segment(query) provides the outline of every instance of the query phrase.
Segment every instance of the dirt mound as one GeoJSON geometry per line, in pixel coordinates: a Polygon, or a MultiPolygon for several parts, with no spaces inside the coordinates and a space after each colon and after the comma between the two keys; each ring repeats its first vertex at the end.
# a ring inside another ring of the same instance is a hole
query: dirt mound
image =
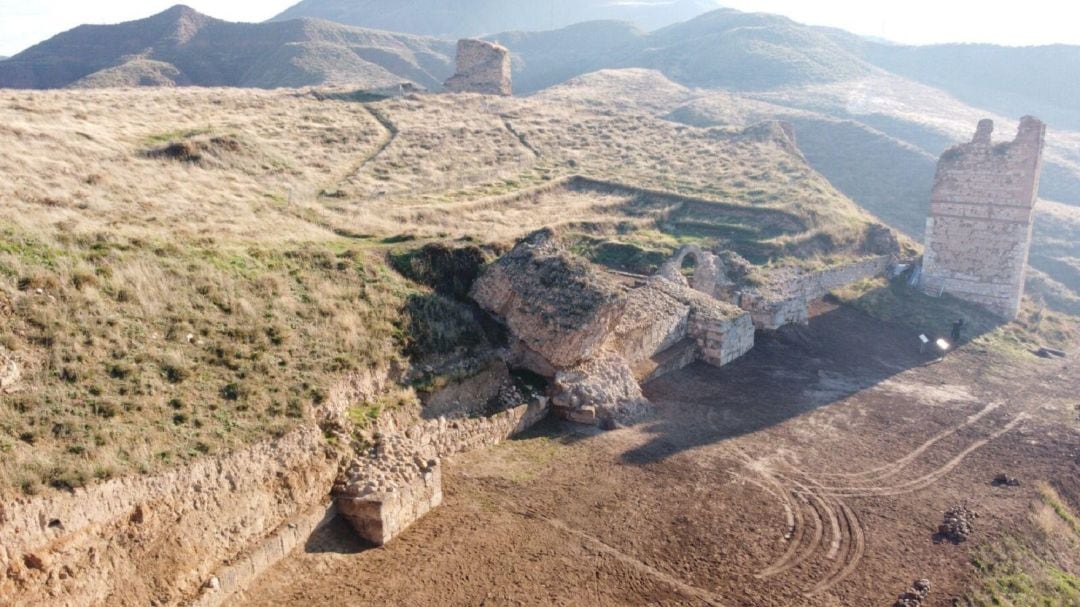
{"type": "Polygon", "coordinates": [[[188,134],[168,141],[162,145],[144,150],[143,155],[150,159],[194,165],[204,169],[233,170],[251,174],[260,174],[279,169],[284,168],[284,163],[268,154],[257,145],[233,135],[209,135],[188,134]]]}
{"type": "Polygon", "coordinates": [[[225,136],[206,139],[189,139],[177,141],[172,141],[162,147],[153,149],[146,153],[150,158],[161,158],[184,162],[201,163],[206,156],[215,156],[225,153],[239,153],[244,147],[236,138],[225,136]]]}

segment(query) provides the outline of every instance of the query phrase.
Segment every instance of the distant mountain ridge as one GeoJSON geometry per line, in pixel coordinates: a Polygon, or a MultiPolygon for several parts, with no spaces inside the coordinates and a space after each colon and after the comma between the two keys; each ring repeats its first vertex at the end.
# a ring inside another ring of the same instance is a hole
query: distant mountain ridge
{"type": "Polygon", "coordinates": [[[1007,47],[984,44],[950,44],[919,47],[866,43],[859,50],[866,60],[891,72],[943,90],[968,103],[1007,115],[1037,114],[1048,122],[1076,130],[1080,127],[1080,46],[1056,45],[1032,47],[1007,47]]]}
{"type": "Polygon", "coordinates": [[[503,0],[303,0],[272,19],[277,20],[305,17],[324,19],[351,25],[416,34],[456,38],[474,37],[508,31],[535,31],[552,30],[587,21],[617,20],[630,22],[645,30],[651,30],[690,19],[722,6],[721,0],[645,0],[627,1],[605,0],[530,0],[526,3],[503,0]]]}
{"type": "Polygon", "coordinates": [[[214,19],[180,4],[150,18],[113,25],[84,25],[56,36],[0,63],[0,88],[59,88],[73,86],[164,86],[185,85],[271,88],[337,84],[347,84],[375,88],[409,82],[436,89],[452,71],[454,48],[450,41],[350,27],[328,22],[304,19],[259,24],[233,23],[214,19]]]}
{"type": "Polygon", "coordinates": [[[737,90],[761,90],[784,86],[837,81],[863,76],[877,69],[855,52],[850,41],[837,39],[828,31],[801,25],[785,17],[761,13],[745,13],[729,9],[718,9],[689,20],[648,33],[624,23],[588,22],[553,31],[502,33],[488,37],[507,46],[515,55],[515,89],[526,92],[533,92],[589,72],[609,68],[642,68],[655,69],[682,85],[737,90]]]}

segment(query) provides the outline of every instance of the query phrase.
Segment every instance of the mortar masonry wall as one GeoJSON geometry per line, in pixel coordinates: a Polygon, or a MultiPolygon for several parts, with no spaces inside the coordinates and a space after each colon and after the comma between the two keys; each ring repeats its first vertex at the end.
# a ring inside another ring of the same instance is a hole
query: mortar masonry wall
{"type": "Polygon", "coordinates": [[[995,145],[992,141],[993,121],[982,121],[972,142],[952,148],[940,157],[927,224],[922,289],[930,294],[947,293],[981,305],[1005,318],[1016,318],[1021,304],[1032,233],[1033,213],[1041,170],[1046,127],[1036,118],[1024,117],[1014,141],[995,145]]]}

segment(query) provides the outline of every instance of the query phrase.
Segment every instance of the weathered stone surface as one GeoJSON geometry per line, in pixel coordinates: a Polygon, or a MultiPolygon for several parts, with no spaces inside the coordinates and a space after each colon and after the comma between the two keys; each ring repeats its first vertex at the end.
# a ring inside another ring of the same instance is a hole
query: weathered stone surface
{"type": "MultiPolygon", "coordinates": [[[[511,364],[526,367],[553,379],[553,405],[562,416],[584,423],[619,421],[640,416],[648,406],[638,384],[701,359],[714,364],[727,364],[753,347],[754,329],[749,313],[692,289],[676,268],[646,281],[627,283],[563,250],[555,234],[547,230],[530,235],[484,273],[474,286],[473,295],[479,304],[506,322],[514,342],[507,358],[511,364]]],[[[708,261],[705,252],[691,251],[708,261]]]]}
{"type": "Polygon", "coordinates": [[[402,435],[381,438],[371,451],[354,460],[346,473],[347,480],[335,489],[337,508],[362,538],[376,545],[383,545],[442,503],[441,467],[435,448],[429,444],[425,446],[402,435]]]}
{"type": "Polygon", "coordinates": [[[159,475],[113,479],[73,491],[14,500],[0,508],[0,604],[33,605],[134,605],[138,604],[189,605],[202,594],[196,605],[215,606],[242,589],[287,549],[265,544],[268,536],[287,524],[309,519],[304,512],[325,512],[325,501],[337,473],[338,459],[326,450],[321,430],[306,426],[273,441],[264,442],[222,457],[209,457],[159,475]],[[219,577],[219,590],[203,588],[214,574],[219,577]],[[226,561],[239,565],[224,572],[217,570],[226,561]]]}
{"type": "Polygon", "coordinates": [[[471,39],[459,40],[457,52],[457,73],[444,84],[447,91],[460,93],[465,92],[507,96],[512,95],[511,74],[511,63],[509,51],[500,45],[486,41],[471,39]]]}
{"type": "Polygon", "coordinates": [[[335,502],[339,511],[362,538],[377,545],[384,545],[442,503],[441,459],[476,449],[495,445],[533,426],[547,415],[549,410],[547,398],[540,398],[487,417],[451,419],[444,417],[420,422],[409,428],[380,436],[376,446],[352,460],[334,488],[335,502]]]}
{"type": "Polygon", "coordinates": [[[0,349],[0,393],[8,393],[16,390],[22,374],[20,366],[13,356],[0,349]]]}
{"type": "MultiPolygon", "coordinates": [[[[807,323],[809,319],[809,304],[823,297],[834,289],[865,279],[884,275],[892,263],[899,248],[895,235],[887,230],[872,229],[868,235],[868,247],[886,253],[814,272],[791,268],[783,268],[757,274],[753,283],[746,281],[750,266],[748,262],[731,252],[722,257],[693,245],[684,248],[671,260],[661,267],[660,274],[674,283],[685,285],[691,283],[695,290],[736,306],[751,313],[752,322],[759,329],[774,330],[787,325],[807,323]],[[692,280],[688,282],[682,275],[680,269],[687,256],[695,257],[696,264],[692,280]]],[[[722,317],[735,318],[730,312],[723,312],[722,317]]],[[[729,363],[731,355],[723,355],[721,359],[729,363]]]]}
{"type": "Polygon", "coordinates": [[[1032,117],[1023,117],[1014,141],[995,145],[992,140],[993,121],[981,121],[972,142],[947,150],[940,160],[932,195],[930,215],[927,222],[925,254],[921,284],[923,290],[934,295],[947,293],[978,304],[1005,318],[1012,319],[1018,314],[1023,293],[1032,229],[1033,211],[1038,191],[1046,129],[1042,122],[1032,117]]]}
{"type": "Polygon", "coordinates": [[[553,232],[549,230],[542,230],[529,236],[489,268],[473,285],[472,296],[480,306],[504,320],[514,337],[555,367],[571,367],[595,355],[615,327],[625,300],[621,287],[614,279],[561,249],[553,232]]]}
{"type": "Polygon", "coordinates": [[[552,402],[567,418],[580,423],[596,423],[604,419],[615,419],[624,420],[636,418],[646,412],[649,406],[627,361],[616,353],[609,353],[571,368],[560,370],[554,379],[556,394],[552,402]]]}

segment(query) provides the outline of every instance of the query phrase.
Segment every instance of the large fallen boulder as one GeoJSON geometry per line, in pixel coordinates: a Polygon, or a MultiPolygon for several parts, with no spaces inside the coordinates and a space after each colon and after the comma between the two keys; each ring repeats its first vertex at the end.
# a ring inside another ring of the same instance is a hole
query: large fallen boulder
{"type": "Polygon", "coordinates": [[[621,314],[625,296],[620,286],[612,277],[589,266],[587,262],[562,250],[553,231],[542,230],[525,238],[511,251],[489,267],[473,286],[472,297],[483,308],[503,320],[516,339],[556,368],[572,367],[596,355],[612,332],[621,314]]]}
{"type": "Polygon", "coordinates": [[[623,422],[647,412],[649,403],[642,395],[640,384],[699,360],[718,366],[732,361],[753,348],[755,328],[748,312],[692,289],[684,279],[659,275],[644,280],[619,277],[570,253],[552,230],[545,229],[528,236],[504,256],[489,266],[472,287],[472,296],[480,306],[506,325],[511,341],[506,358],[511,366],[527,368],[552,380],[552,402],[556,411],[569,419],[583,423],[623,422]]]}

